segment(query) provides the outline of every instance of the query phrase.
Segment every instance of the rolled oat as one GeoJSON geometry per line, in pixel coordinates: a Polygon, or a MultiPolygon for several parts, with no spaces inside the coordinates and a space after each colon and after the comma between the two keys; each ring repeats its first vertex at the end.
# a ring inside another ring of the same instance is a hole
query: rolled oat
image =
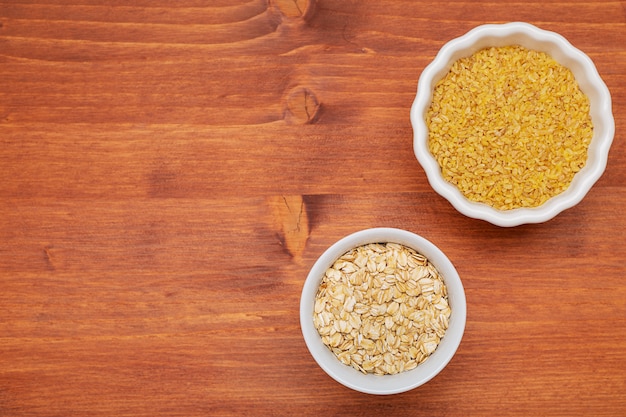
{"type": "Polygon", "coordinates": [[[447,330],[451,313],[446,286],[437,269],[422,255],[410,248],[396,243],[375,243],[357,247],[341,256],[325,273],[317,293],[314,307],[313,322],[321,337],[322,341],[337,357],[341,362],[362,372],[380,375],[395,374],[415,368],[433,353],[447,330]]]}

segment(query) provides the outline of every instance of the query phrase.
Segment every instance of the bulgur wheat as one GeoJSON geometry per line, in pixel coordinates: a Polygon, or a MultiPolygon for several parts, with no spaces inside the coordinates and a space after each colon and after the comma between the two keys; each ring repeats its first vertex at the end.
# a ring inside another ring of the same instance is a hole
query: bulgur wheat
{"type": "Polygon", "coordinates": [[[593,134],[589,100],[580,89],[571,71],[558,63],[546,53],[530,50],[520,46],[486,48],[455,62],[448,73],[435,87],[432,102],[425,119],[429,130],[429,149],[438,162],[445,179],[456,186],[468,199],[487,204],[499,210],[538,206],[567,188],[576,173],[584,167],[587,157],[587,150],[593,134]]]}

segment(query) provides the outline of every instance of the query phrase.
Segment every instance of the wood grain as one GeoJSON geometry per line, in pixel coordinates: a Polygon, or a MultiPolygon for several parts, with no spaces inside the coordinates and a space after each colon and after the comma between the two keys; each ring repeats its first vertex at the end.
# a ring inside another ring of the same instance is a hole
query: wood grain
{"type": "Polygon", "coordinates": [[[176,1],[0,0],[0,416],[344,416],[404,415],[477,416],[621,416],[626,414],[626,222],[624,218],[626,162],[626,1],[558,1],[502,2],[470,1],[190,0],[176,1]],[[612,94],[616,133],[606,172],[582,203],[544,224],[505,229],[463,217],[431,189],[413,153],[409,113],[419,75],[445,42],[480,24],[521,20],[561,33],[593,59],[612,94]],[[313,261],[334,241],[353,231],[374,226],[404,227],[431,240],[452,258],[465,285],[468,304],[467,330],[457,355],[439,376],[416,390],[386,398],[360,394],[338,385],[315,364],[302,341],[298,315],[300,290],[313,261]]]}

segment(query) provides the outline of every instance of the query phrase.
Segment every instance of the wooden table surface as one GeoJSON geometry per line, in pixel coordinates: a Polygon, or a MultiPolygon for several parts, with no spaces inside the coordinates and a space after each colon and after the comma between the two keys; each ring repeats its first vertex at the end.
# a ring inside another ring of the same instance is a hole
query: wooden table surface
{"type": "Polygon", "coordinates": [[[183,0],[179,1],[0,0],[0,416],[395,416],[626,416],[626,137],[626,1],[535,0],[515,3],[484,1],[183,0]],[[612,94],[616,133],[606,172],[581,204],[542,224],[503,229],[462,215],[431,189],[414,155],[409,114],[419,75],[444,43],[478,25],[522,20],[562,34],[593,59],[612,94]],[[334,241],[352,232],[379,225],[413,230],[439,246],[453,260],[465,285],[468,307],[466,333],[456,356],[442,373],[421,388],[391,396],[364,395],[337,384],[316,365],[304,344],[299,327],[299,297],[305,277],[316,258],[334,241]]]}

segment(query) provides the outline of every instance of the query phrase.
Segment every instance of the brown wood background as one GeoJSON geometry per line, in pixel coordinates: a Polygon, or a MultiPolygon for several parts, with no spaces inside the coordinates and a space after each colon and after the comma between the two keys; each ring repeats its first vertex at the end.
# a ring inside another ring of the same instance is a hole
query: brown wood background
{"type": "Polygon", "coordinates": [[[293,0],[17,0],[0,2],[0,416],[375,416],[382,415],[449,416],[626,416],[626,148],[626,1],[534,0],[521,2],[385,0],[293,0]],[[522,20],[562,34],[592,58],[612,93],[617,130],[606,173],[580,205],[543,224],[504,229],[460,215],[430,188],[413,154],[409,112],[420,73],[444,43],[480,24],[522,20]],[[301,338],[298,315],[300,290],[309,268],[325,248],[346,234],[376,225],[405,228],[432,240],[453,260],[467,289],[468,319],[464,341],[449,366],[428,384],[407,393],[384,397],[356,393],[336,383],[315,364],[301,338]]]}

